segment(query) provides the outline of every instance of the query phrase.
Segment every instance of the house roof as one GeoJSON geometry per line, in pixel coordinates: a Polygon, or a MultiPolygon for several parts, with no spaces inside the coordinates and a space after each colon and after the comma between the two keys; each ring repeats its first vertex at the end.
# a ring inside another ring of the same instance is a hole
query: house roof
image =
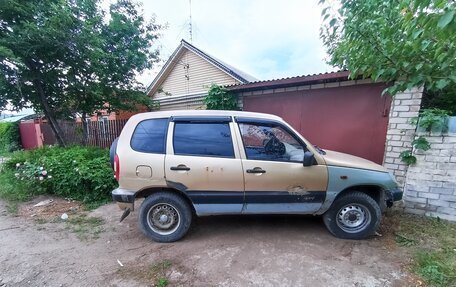
{"type": "Polygon", "coordinates": [[[186,41],[182,39],[180,44],[173,53],[170,57],[157,75],[148,87],[147,90],[147,95],[158,89],[162,79],[174,66],[173,64],[177,62],[176,59],[183,53],[184,49],[191,51],[215,66],[243,84],[259,80],[254,77],[214,57],[194,46],[186,41]]]}
{"type": "Polygon", "coordinates": [[[299,76],[277,79],[267,80],[224,86],[230,90],[238,92],[243,91],[259,90],[275,88],[288,87],[293,86],[313,84],[334,82],[343,81],[347,81],[350,73],[349,71],[335,71],[337,72],[332,72],[299,76]]]}
{"type": "Polygon", "coordinates": [[[6,118],[0,120],[0,122],[4,123],[9,122],[16,122],[22,120],[31,119],[35,117],[37,115],[33,114],[27,114],[25,115],[19,115],[6,118]]]}

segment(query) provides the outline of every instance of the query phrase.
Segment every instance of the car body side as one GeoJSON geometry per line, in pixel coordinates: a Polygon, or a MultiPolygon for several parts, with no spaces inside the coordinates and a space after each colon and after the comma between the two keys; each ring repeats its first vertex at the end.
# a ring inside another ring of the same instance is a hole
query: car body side
{"type": "Polygon", "coordinates": [[[393,201],[401,199],[402,194],[392,176],[381,166],[366,160],[352,156],[329,151],[327,155],[320,154],[316,148],[283,120],[278,117],[259,113],[229,112],[229,124],[234,150],[234,158],[221,159],[217,157],[185,156],[185,160],[193,165],[191,173],[199,175],[192,178],[184,171],[176,171],[171,177],[170,166],[180,163],[177,158],[173,165],[169,163],[174,156],[173,138],[174,128],[173,116],[189,116],[206,117],[227,115],[226,111],[181,111],[177,112],[154,112],[135,115],[126,124],[119,138],[116,151],[120,162],[119,188],[113,191],[113,198],[121,208],[133,210],[135,198],[148,196],[154,192],[165,190],[175,192],[183,196],[191,205],[198,216],[221,214],[259,214],[263,213],[298,214],[323,214],[329,209],[336,198],[348,190],[365,192],[371,196],[383,207],[391,205],[393,201]],[[256,165],[247,158],[236,117],[250,118],[254,120],[275,121],[297,136],[315,158],[314,165],[305,167],[301,163],[263,162],[268,168],[267,173],[260,175],[250,175],[245,172],[248,168],[252,168],[256,165]],[[131,139],[137,125],[145,119],[168,119],[164,153],[148,153],[136,151],[131,148],[131,139]],[[263,179],[265,183],[255,185],[256,176],[263,179]],[[301,181],[295,179],[299,173],[303,177],[301,181]],[[217,178],[217,188],[212,184],[217,178]],[[275,192],[279,186],[282,190],[275,192]]]}

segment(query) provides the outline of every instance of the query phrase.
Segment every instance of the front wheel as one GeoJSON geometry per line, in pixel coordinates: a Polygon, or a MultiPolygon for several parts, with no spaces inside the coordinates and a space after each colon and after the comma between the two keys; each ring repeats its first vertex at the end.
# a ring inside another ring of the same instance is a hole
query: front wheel
{"type": "Polygon", "coordinates": [[[373,198],[366,194],[361,192],[351,192],[342,196],[336,200],[328,211],[323,216],[324,223],[329,231],[336,237],[346,239],[356,239],[354,240],[364,239],[374,234],[378,227],[381,220],[381,211],[379,205],[373,198]]]}
{"type": "Polygon", "coordinates": [[[185,236],[190,227],[192,219],[192,214],[191,209],[187,202],[181,197],[173,193],[165,192],[158,192],[147,197],[142,204],[139,211],[139,223],[144,234],[153,240],[159,242],[173,242],[178,240],[185,236]]]}

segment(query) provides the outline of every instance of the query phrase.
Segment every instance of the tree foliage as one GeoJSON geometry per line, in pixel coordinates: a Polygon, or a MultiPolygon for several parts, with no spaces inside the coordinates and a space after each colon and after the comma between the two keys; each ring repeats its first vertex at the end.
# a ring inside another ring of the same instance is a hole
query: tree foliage
{"type": "Polygon", "coordinates": [[[320,33],[330,57],[329,62],[343,69],[348,69],[354,77],[361,76],[396,83],[387,90],[391,94],[417,86],[425,86],[428,91],[438,91],[450,86],[456,87],[456,1],[440,0],[343,0],[336,6],[334,1],[321,0],[323,7],[322,15],[325,22],[320,33]]]}
{"type": "Polygon", "coordinates": [[[449,112],[449,115],[456,116],[456,84],[450,85],[442,90],[437,90],[432,91],[424,90],[421,107],[424,109],[429,109],[436,108],[441,110],[445,110],[449,112]]]}
{"type": "Polygon", "coordinates": [[[44,113],[51,125],[60,144],[65,144],[56,118],[78,114],[89,115],[100,109],[121,110],[132,110],[140,104],[148,104],[148,97],[144,94],[142,85],[136,81],[136,75],[157,61],[158,51],[152,48],[159,34],[161,27],[152,20],[147,22],[140,12],[138,5],[129,0],[119,0],[110,6],[108,11],[101,9],[102,0],[1,0],[0,12],[0,108],[5,108],[8,103],[17,109],[30,106],[44,113]]]}
{"type": "Polygon", "coordinates": [[[209,89],[208,94],[205,98],[204,101],[208,110],[238,110],[237,99],[235,95],[234,95],[225,88],[216,84],[212,84],[209,89]]]}

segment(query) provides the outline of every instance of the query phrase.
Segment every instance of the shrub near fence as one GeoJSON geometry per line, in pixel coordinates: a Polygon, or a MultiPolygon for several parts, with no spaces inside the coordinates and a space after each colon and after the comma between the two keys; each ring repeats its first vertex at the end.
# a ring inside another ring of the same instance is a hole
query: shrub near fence
{"type": "Polygon", "coordinates": [[[90,147],[72,146],[67,148],[55,147],[47,147],[26,151],[13,153],[8,161],[4,164],[5,174],[25,186],[30,196],[41,194],[53,194],[67,198],[75,199],[90,205],[96,205],[110,201],[111,191],[116,187],[117,183],[113,176],[113,172],[110,165],[109,152],[105,149],[90,147]]]}
{"type": "Polygon", "coordinates": [[[11,123],[7,122],[9,123],[0,123],[0,153],[11,152],[20,149],[21,147],[20,141],[19,124],[18,122],[11,123]]]}

